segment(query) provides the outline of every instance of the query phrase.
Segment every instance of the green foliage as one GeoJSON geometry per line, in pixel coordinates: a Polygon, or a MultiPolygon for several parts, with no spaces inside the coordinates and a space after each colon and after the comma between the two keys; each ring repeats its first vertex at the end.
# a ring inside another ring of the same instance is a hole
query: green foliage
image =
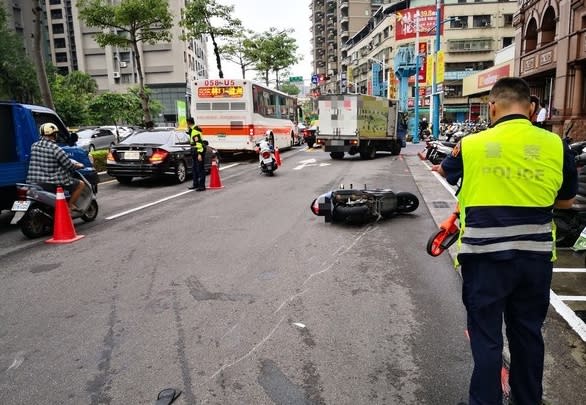
{"type": "Polygon", "coordinates": [[[253,32],[249,30],[244,30],[235,34],[235,36],[231,38],[227,38],[224,44],[220,47],[219,51],[222,56],[222,58],[236,64],[240,67],[242,74],[242,78],[246,79],[246,71],[251,70],[251,66],[254,64],[254,60],[252,56],[253,49],[249,47],[252,43],[250,39],[253,32]]]}
{"type": "MultiPolygon", "coordinates": [[[[139,97],[140,90],[137,88],[132,88],[126,93],[105,92],[96,95],[89,103],[88,108],[91,112],[91,124],[98,125],[107,125],[114,124],[119,125],[123,124],[132,125],[144,125],[142,113],[140,95],[139,97]]],[[[157,115],[163,108],[162,104],[156,100],[150,100],[150,108],[153,115],[157,115]]],[[[147,88],[145,91],[150,94],[150,92],[147,88]]]]}
{"type": "Polygon", "coordinates": [[[280,85],[279,90],[285,93],[292,95],[297,95],[301,92],[300,91],[299,87],[293,84],[289,83],[284,83],[280,85]]]}
{"type": "Polygon", "coordinates": [[[97,90],[97,83],[89,74],[78,71],[74,71],[65,76],[58,74],[54,74],[49,81],[56,111],[67,125],[71,127],[88,124],[90,117],[88,107],[88,103],[97,90]]]}
{"type": "Polygon", "coordinates": [[[106,161],[107,155],[109,151],[107,150],[97,150],[89,153],[93,157],[94,161],[94,167],[97,172],[105,171],[106,169],[106,161]]]}
{"type": "Polygon", "coordinates": [[[0,62],[0,98],[11,99],[22,102],[33,103],[39,96],[39,92],[36,75],[33,64],[24,52],[24,46],[22,40],[14,33],[7,28],[6,21],[6,15],[4,7],[0,5],[0,55],[2,55],[0,62]]]}
{"type": "Polygon", "coordinates": [[[256,69],[264,74],[265,81],[268,86],[269,80],[269,72],[274,72],[277,79],[277,87],[279,87],[279,72],[295,64],[298,59],[295,53],[298,48],[296,40],[288,35],[294,30],[288,29],[280,31],[273,27],[267,31],[256,35],[246,45],[251,50],[250,57],[255,61],[256,69]]]}
{"type": "Polygon", "coordinates": [[[154,44],[160,42],[169,42],[172,36],[170,31],[173,26],[173,17],[169,9],[168,0],[122,0],[113,4],[108,0],[79,0],[77,4],[80,17],[88,26],[102,29],[94,35],[97,43],[103,47],[107,45],[133,49],[139,78],[139,93],[144,123],[151,120],[151,108],[148,94],[145,90],[142,63],[138,47],[139,43],[154,44]]]}
{"type": "Polygon", "coordinates": [[[233,16],[234,9],[233,5],[228,6],[220,4],[215,0],[193,0],[187,4],[181,25],[187,30],[186,38],[198,38],[204,35],[212,35],[216,38],[228,38],[236,36],[243,30],[241,21],[233,16]]]}

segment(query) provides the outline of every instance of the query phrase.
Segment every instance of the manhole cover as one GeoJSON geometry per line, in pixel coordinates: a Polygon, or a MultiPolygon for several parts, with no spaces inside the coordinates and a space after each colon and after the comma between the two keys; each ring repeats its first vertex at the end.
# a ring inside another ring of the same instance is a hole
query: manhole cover
{"type": "Polygon", "coordinates": [[[432,204],[433,207],[436,208],[448,208],[451,206],[445,201],[433,201],[432,204]]]}

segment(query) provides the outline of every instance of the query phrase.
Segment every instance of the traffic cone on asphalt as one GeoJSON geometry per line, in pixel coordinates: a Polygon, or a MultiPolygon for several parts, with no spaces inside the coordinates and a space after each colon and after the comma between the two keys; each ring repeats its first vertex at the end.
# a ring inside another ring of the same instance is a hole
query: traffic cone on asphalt
{"type": "Polygon", "coordinates": [[[45,243],[56,244],[64,244],[73,242],[84,237],[84,235],[77,235],[74,228],[73,223],[65,197],[64,192],[61,186],[57,186],[56,199],[54,218],[53,237],[45,241],[45,243]]]}
{"type": "Polygon", "coordinates": [[[278,147],[275,147],[274,154],[277,166],[281,166],[281,161],[279,149],[278,147]]]}
{"type": "Polygon", "coordinates": [[[210,180],[208,188],[211,189],[216,189],[223,188],[220,177],[217,163],[215,159],[212,160],[212,165],[210,171],[210,180]]]}

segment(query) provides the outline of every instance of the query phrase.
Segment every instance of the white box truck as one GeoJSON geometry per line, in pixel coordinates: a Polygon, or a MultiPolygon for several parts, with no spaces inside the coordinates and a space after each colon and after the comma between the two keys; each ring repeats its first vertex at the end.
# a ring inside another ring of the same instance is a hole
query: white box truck
{"type": "Polygon", "coordinates": [[[332,159],[342,159],[345,153],[352,155],[359,153],[362,159],[373,159],[378,151],[388,151],[397,156],[405,144],[405,131],[402,130],[401,122],[397,101],[379,97],[355,94],[330,95],[319,96],[318,103],[319,126],[317,132],[317,142],[323,145],[325,152],[329,152],[332,159]]]}

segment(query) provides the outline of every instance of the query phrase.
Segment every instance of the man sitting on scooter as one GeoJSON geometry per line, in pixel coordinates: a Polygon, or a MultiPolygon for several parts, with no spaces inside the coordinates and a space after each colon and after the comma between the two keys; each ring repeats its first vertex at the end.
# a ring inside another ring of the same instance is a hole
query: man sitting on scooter
{"type": "Polygon", "coordinates": [[[51,123],[46,123],[40,126],[41,139],[33,144],[31,148],[31,154],[27,178],[27,182],[38,184],[48,191],[55,192],[58,185],[62,186],[64,190],[68,190],[71,195],[69,202],[70,210],[78,210],[76,203],[84,187],[84,183],[79,180],[72,177],[71,172],[75,169],[84,167],[84,165],[71,160],[65,151],[57,145],[56,141],[59,130],[55,124],[51,123]]]}

